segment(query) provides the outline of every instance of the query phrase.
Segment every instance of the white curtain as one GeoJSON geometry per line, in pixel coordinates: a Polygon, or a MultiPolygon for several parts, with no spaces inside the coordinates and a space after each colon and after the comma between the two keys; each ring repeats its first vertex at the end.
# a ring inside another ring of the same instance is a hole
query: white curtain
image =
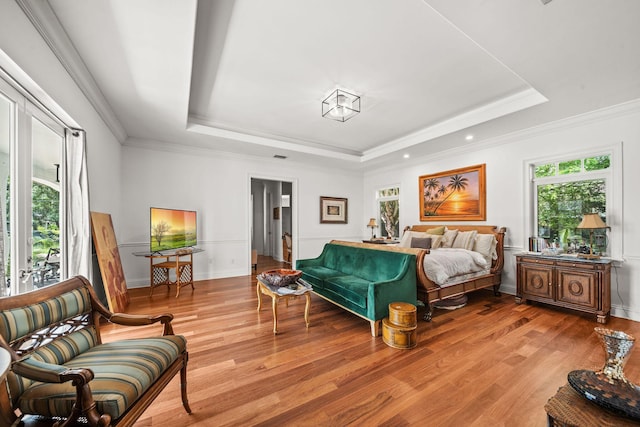
{"type": "Polygon", "coordinates": [[[81,275],[91,279],[91,236],[89,206],[89,192],[87,170],[85,138],[85,134],[83,130],[67,128],[65,132],[64,174],[65,196],[65,204],[66,232],[61,243],[66,250],[66,262],[63,262],[63,269],[62,274],[64,278],[81,275]]]}

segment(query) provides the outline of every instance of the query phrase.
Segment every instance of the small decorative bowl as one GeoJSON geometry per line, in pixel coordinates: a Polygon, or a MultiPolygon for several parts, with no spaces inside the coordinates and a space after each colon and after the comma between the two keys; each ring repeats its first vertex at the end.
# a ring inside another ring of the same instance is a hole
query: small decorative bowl
{"type": "Polygon", "coordinates": [[[258,278],[263,282],[269,285],[283,287],[293,284],[301,277],[303,272],[299,270],[283,269],[276,269],[272,270],[265,271],[258,275],[258,278]]]}

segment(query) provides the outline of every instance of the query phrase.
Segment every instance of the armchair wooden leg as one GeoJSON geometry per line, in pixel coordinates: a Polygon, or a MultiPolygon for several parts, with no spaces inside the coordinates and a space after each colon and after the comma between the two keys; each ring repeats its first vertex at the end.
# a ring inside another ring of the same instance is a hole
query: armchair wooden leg
{"type": "Polygon", "coordinates": [[[182,366],[180,374],[181,390],[181,394],[183,406],[188,414],[191,414],[192,412],[188,402],[187,391],[187,368],[188,354],[185,354],[184,359],[183,368],[182,366]]]}

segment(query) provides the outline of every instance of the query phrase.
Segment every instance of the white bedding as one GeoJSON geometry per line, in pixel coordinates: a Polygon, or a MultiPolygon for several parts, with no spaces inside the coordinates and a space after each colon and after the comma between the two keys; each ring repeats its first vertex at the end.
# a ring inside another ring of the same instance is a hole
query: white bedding
{"type": "Polygon", "coordinates": [[[424,257],[424,270],[428,278],[437,284],[441,285],[455,277],[472,273],[482,272],[489,269],[490,266],[482,254],[464,249],[442,248],[437,249],[432,249],[428,255],[424,257]]]}

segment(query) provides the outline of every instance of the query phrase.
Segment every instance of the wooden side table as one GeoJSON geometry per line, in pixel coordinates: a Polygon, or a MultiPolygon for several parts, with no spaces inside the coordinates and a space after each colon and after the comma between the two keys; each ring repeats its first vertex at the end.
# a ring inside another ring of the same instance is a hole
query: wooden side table
{"type": "Polygon", "coordinates": [[[169,290],[171,285],[176,285],[176,299],[179,295],[180,289],[185,286],[191,286],[194,290],[193,273],[193,254],[205,251],[203,249],[194,247],[175,250],[170,252],[133,252],[133,255],[148,258],[150,262],[150,296],[152,296],[154,289],[159,286],[166,285],[169,290]],[[176,280],[171,282],[170,275],[170,270],[175,270],[176,280]]]}
{"type": "Polygon", "coordinates": [[[626,417],[619,416],[607,410],[588,400],[576,392],[571,386],[567,384],[561,387],[555,395],[551,397],[545,406],[545,411],[547,412],[548,426],[577,427],[615,427],[638,426],[638,422],[626,417]]]}
{"type": "Polygon", "coordinates": [[[159,286],[165,285],[169,287],[174,284],[176,285],[176,299],[178,296],[182,287],[190,285],[194,290],[193,277],[193,252],[189,250],[179,251],[174,254],[158,256],[158,255],[149,256],[150,260],[151,276],[150,296],[152,295],[155,288],[159,286]],[[170,270],[175,270],[176,281],[170,281],[170,270]],[[153,262],[159,258],[165,261],[153,262]]]}
{"type": "Polygon", "coordinates": [[[306,301],[304,316],[307,329],[310,325],[309,318],[309,314],[311,301],[310,294],[310,289],[299,284],[298,293],[283,294],[273,290],[267,285],[259,280],[257,282],[257,292],[258,304],[257,311],[261,311],[262,294],[270,296],[272,299],[273,325],[273,331],[274,335],[277,334],[277,305],[280,300],[284,299],[287,306],[289,299],[294,299],[301,295],[305,295],[306,301]]]}

